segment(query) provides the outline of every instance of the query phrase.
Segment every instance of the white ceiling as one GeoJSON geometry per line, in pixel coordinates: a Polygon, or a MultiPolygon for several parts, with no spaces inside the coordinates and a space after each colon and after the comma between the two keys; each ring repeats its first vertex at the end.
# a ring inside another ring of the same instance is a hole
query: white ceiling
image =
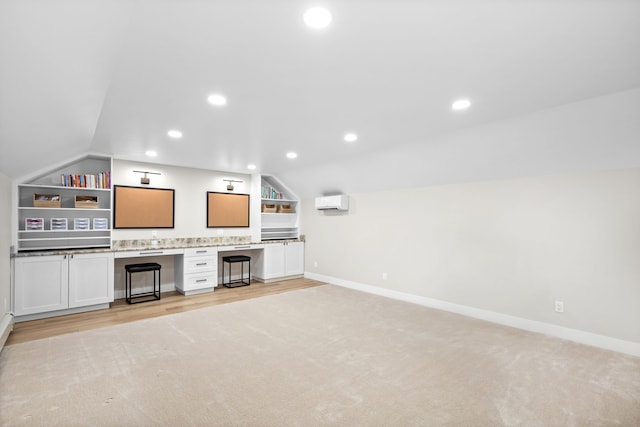
{"type": "Polygon", "coordinates": [[[505,1],[308,1],[85,0],[0,0],[0,172],[15,178],[86,152],[113,154],[115,158],[244,173],[249,162],[257,165],[259,172],[287,175],[294,171],[317,171],[395,148],[423,144],[446,135],[562,105],[640,87],[640,1],[505,1]],[[306,28],[301,17],[307,7],[320,3],[328,7],[334,16],[330,27],[319,31],[306,28]],[[464,95],[475,102],[467,112],[451,112],[451,101],[464,95]],[[205,99],[212,91],[227,95],[228,106],[214,109],[205,99]],[[346,131],[356,131],[361,139],[353,145],[341,140],[346,131]],[[185,136],[178,142],[167,137],[166,132],[177,127],[185,136]],[[143,154],[150,148],[160,153],[152,160],[143,154]],[[297,151],[296,161],[285,158],[286,151],[297,151]]]}

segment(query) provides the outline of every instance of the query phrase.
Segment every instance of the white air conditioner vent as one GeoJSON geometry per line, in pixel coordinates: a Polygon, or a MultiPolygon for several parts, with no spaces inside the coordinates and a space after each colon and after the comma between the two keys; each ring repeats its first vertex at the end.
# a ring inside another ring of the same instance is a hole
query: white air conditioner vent
{"type": "Polygon", "coordinates": [[[336,195],[332,196],[327,196],[317,197],[315,200],[315,205],[316,209],[321,210],[332,210],[347,211],[349,208],[349,197],[346,195],[336,195]]]}

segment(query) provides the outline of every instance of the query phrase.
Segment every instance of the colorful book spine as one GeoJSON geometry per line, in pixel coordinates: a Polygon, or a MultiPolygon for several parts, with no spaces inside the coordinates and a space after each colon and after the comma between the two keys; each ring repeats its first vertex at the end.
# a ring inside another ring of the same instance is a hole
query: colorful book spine
{"type": "Polygon", "coordinates": [[[261,198],[268,199],[284,199],[284,197],[283,193],[279,192],[275,189],[273,187],[267,186],[262,186],[261,189],[261,198]]]}
{"type": "Polygon", "coordinates": [[[110,172],[102,172],[97,174],[61,174],[60,182],[61,186],[67,187],[84,188],[96,188],[107,189],[111,188],[111,176],[110,172]]]}

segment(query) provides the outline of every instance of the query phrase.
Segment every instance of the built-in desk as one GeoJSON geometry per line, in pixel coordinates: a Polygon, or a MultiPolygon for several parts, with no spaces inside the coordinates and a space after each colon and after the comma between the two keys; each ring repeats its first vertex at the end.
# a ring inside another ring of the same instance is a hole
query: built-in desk
{"type": "Polygon", "coordinates": [[[174,264],[174,281],[176,290],[186,295],[213,291],[222,280],[220,276],[222,253],[226,256],[232,255],[246,255],[251,256],[252,279],[262,282],[270,282],[287,278],[301,277],[304,273],[304,243],[299,241],[272,242],[226,245],[179,248],[146,248],[142,250],[128,250],[115,253],[116,259],[143,257],[155,257],[172,256],[174,264]]]}
{"type": "Polygon", "coordinates": [[[108,308],[114,298],[124,298],[124,266],[128,259],[151,258],[148,260],[162,264],[164,259],[167,266],[173,268],[173,275],[163,267],[163,279],[167,278],[166,284],[186,295],[213,291],[221,281],[221,256],[238,255],[250,255],[252,279],[262,282],[268,282],[290,278],[301,277],[304,273],[304,241],[277,241],[254,243],[212,244],[204,239],[173,239],[169,242],[161,241],[156,246],[138,241],[126,241],[127,246],[115,240],[112,248],[23,252],[12,254],[13,292],[12,308],[18,321],[62,315],[76,312],[108,308]],[[174,284],[170,283],[172,275],[174,284]]]}
{"type": "MultiPolygon", "coordinates": [[[[198,270],[197,268],[191,269],[189,264],[185,269],[185,250],[188,254],[188,260],[196,257],[190,256],[193,250],[198,248],[170,248],[166,249],[158,248],[149,249],[130,251],[123,251],[115,252],[115,259],[120,260],[140,258],[151,258],[155,261],[163,264],[162,259],[166,257],[172,257],[174,269],[174,278],[173,280],[176,290],[186,295],[190,295],[197,292],[190,292],[198,290],[202,292],[212,291],[217,283],[215,271],[217,263],[217,254],[212,252],[218,252],[214,249],[201,249],[204,251],[203,256],[210,257],[202,262],[209,266],[213,274],[209,271],[207,276],[203,275],[196,277],[193,273],[203,273],[202,269],[198,270]]],[[[119,276],[118,271],[123,266],[117,263],[115,265],[116,270],[114,274],[117,279],[119,276]]],[[[120,286],[117,281],[114,286],[120,286]]],[[[132,286],[136,287],[136,283],[132,286]]]]}

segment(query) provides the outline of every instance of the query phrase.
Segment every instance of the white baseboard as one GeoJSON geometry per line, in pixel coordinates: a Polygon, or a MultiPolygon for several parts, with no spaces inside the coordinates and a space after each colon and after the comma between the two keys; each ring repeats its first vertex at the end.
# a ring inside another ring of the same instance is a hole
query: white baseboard
{"type": "Polygon", "coordinates": [[[520,329],[543,334],[592,346],[631,355],[640,357],[640,343],[628,341],[542,322],[527,319],[462,305],[387,289],[374,286],[313,273],[305,272],[305,277],[311,279],[339,286],[416,304],[431,308],[437,309],[520,329]]]}
{"type": "Polygon", "coordinates": [[[70,314],[75,314],[85,312],[98,310],[109,309],[111,305],[108,303],[99,304],[88,306],[78,307],[41,313],[21,315],[15,316],[14,321],[16,323],[47,318],[62,316],[70,314]]]}
{"type": "Polygon", "coordinates": [[[10,333],[13,329],[13,315],[9,313],[5,313],[0,320],[0,350],[2,349],[10,333]]]}

